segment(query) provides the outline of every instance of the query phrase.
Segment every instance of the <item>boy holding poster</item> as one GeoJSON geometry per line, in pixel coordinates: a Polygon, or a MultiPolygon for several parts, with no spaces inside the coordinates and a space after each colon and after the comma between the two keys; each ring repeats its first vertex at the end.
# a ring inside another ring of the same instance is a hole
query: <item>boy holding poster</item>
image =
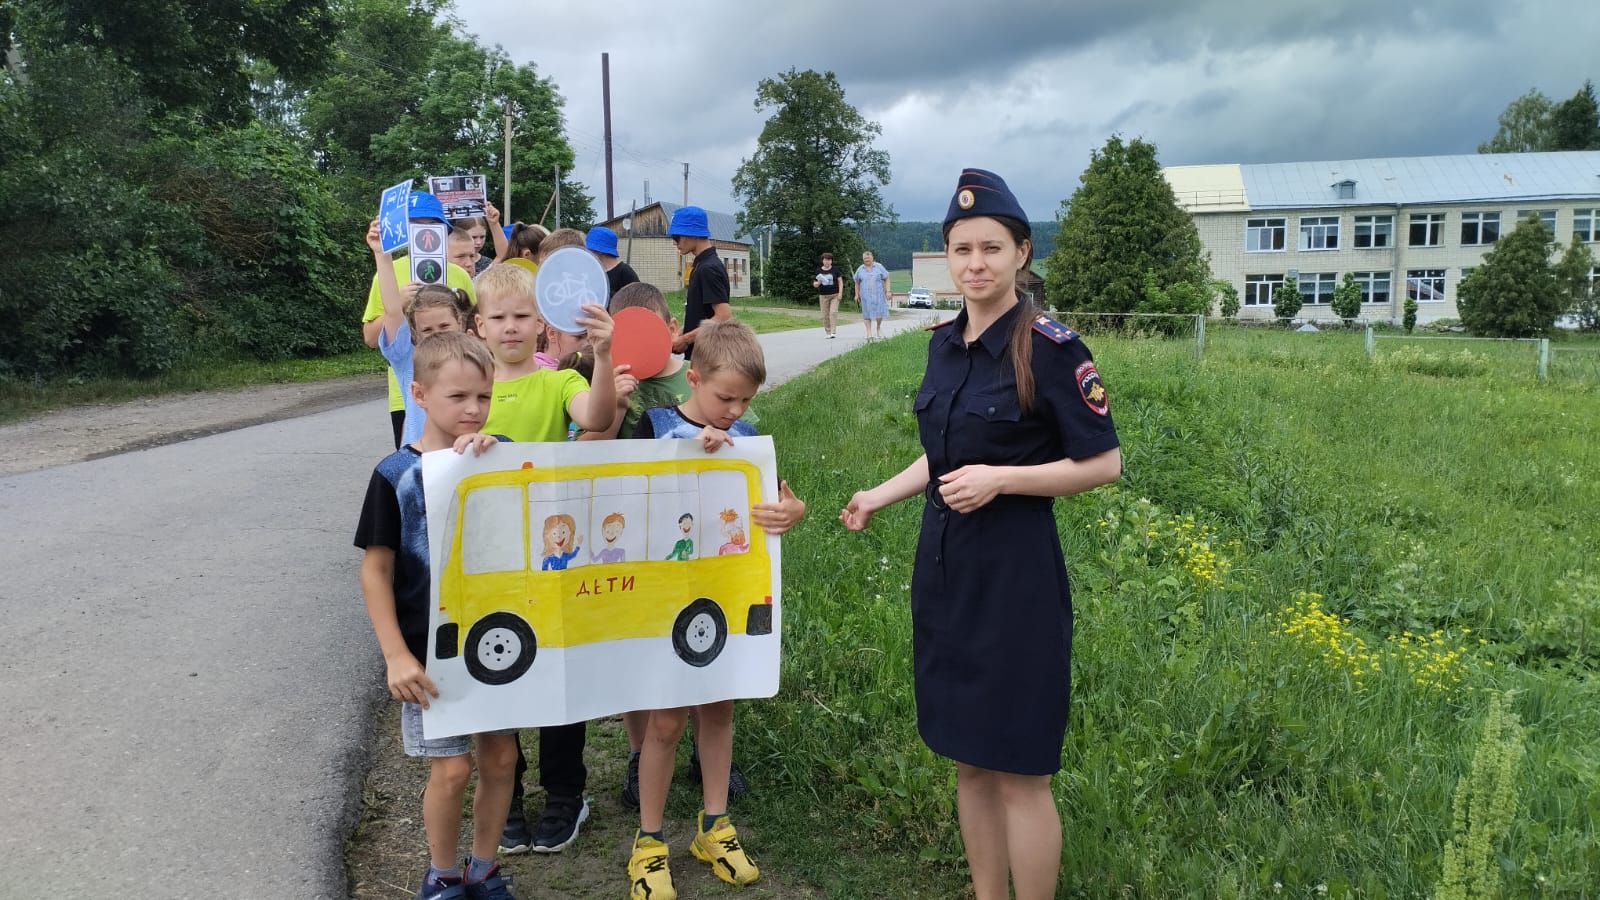
{"type": "MultiPolygon", "coordinates": [[[[633,438],[691,439],[700,441],[709,454],[738,437],[756,434],[755,429],[741,418],[766,377],[764,354],[755,334],[748,325],[733,321],[714,321],[700,326],[693,358],[687,374],[691,395],[682,405],[652,408],[639,419],[633,438]]],[[[689,719],[690,707],[650,711],[640,759],[640,825],[628,865],[631,897],[641,900],[674,900],[676,895],[668,868],[669,850],[665,840],[663,822],[676,748],[689,719]]],[[[733,700],[698,705],[697,739],[702,769],[703,805],[690,849],[693,856],[709,864],[718,877],[729,884],[746,885],[759,879],[759,869],[750,861],[726,812],[732,755],[733,700]]],[[[787,532],[803,515],[807,506],[780,480],[778,501],[751,505],[750,520],[773,536],[787,532]]]]}
{"type": "Polygon", "coordinates": [[[496,851],[511,793],[516,744],[514,730],[429,740],[423,736],[422,711],[439,692],[420,661],[426,658],[431,585],[421,459],[423,452],[451,448],[481,453],[496,441],[482,432],[493,387],[494,362],[480,340],[456,331],[431,335],[416,346],[414,380],[408,387],[427,414],[421,437],[382,460],[371,476],[354,543],[364,551],[360,581],[366,607],[385,659],[387,684],[393,698],[403,701],[401,724],[405,754],[430,759],[429,781],[422,799],[422,814],[430,855],[430,865],[417,896],[421,900],[514,900],[496,862],[496,851]],[[478,778],[473,801],[473,838],[470,858],[462,865],[456,855],[463,797],[473,769],[472,744],[476,738],[478,778]]]}

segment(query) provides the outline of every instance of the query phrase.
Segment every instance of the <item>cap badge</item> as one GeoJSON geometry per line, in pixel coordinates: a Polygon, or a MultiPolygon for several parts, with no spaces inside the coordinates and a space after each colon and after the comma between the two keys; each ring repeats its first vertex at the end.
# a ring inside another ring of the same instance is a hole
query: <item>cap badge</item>
{"type": "Polygon", "coordinates": [[[962,189],[957,196],[957,205],[964,210],[971,209],[975,203],[975,199],[971,190],[967,189],[962,189]]]}

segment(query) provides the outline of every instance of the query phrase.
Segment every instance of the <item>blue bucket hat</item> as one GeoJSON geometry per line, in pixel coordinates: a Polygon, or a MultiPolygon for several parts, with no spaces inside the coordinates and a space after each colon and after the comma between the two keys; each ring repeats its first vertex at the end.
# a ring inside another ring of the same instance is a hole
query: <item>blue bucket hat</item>
{"type": "Polygon", "coordinates": [[[412,220],[433,219],[446,225],[447,231],[454,230],[445,214],[442,205],[434,195],[425,192],[413,191],[410,195],[408,218],[412,220]]]}
{"type": "Polygon", "coordinates": [[[618,251],[618,237],[614,230],[603,226],[595,226],[586,233],[585,246],[590,251],[615,257],[620,255],[618,251]]]}
{"type": "Polygon", "coordinates": [[[1031,235],[1029,221],[1016,198],[1000,176],[985,170],[970,168],[963,171],[943,222],[945,226],[961,219],[980,216],[993,217],[1006,217],[1019,221],[1027,233],[1031,235]]]}
{"type": "Polygon", "coordinates": [[[672,216],[668,231],[668,236],[681,236],[705,238],[710,238],[707,215],[704,209],[697,206],[682,206],[675,210],[672,216]]]}

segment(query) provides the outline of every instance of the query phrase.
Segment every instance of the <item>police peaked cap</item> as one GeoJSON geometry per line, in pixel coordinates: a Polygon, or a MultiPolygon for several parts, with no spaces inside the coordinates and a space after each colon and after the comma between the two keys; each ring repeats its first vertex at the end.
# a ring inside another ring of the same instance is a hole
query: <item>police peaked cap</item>
{"type": "Polygon", "coordinates": [[[1028,218],[1014,195],[1000,176],[982,169],[968,168],[962,172],[943,223],[946,227],[961,219],[980,216],[991,217],[1005,217],[1019,221],[1025,232],[1031,236],[1031,229],[1028,218]]]}

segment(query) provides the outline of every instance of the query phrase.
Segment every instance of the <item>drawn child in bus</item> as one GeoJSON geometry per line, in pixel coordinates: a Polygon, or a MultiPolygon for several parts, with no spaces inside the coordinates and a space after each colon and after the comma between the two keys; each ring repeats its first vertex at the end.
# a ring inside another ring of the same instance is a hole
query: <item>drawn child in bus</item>
{"type": "Polygon", "coordinates": [[[600,564],[626,562],[626,549],[617,543],[623,533],[626,524],[625,517],[619,512],[611,512],[602,520],[602,536],[604,540],[604,547],[597,551],[592,552],[592,562],[600,564]]]}
{"type": "Polygon", "coordinates": [[[543,537],[543,557],[541,567],[541,571],[564,570],[577,554],[581,539],[577,532],[575,519],[571,515],[563,513],[549,516],[545,519],[542,533],[543,537]]]}
{"type": "Polygon", "coordinates": [[[677,540],[672,550],[665,559],[669,561],[688,561],[694,559],[694,542],[690,536],[693,530],[694,518],[691,513],[685,513],[679,517],[678,524],[683,537],[677,540]]]}
{"type": "Polygon", "coordinates": [[[741,516],[733,508],[725,508],[719,514],[721,532],[726,540],[719,549],[719,555],[727,555],[746,552],[750,549],[741,516]]]}

